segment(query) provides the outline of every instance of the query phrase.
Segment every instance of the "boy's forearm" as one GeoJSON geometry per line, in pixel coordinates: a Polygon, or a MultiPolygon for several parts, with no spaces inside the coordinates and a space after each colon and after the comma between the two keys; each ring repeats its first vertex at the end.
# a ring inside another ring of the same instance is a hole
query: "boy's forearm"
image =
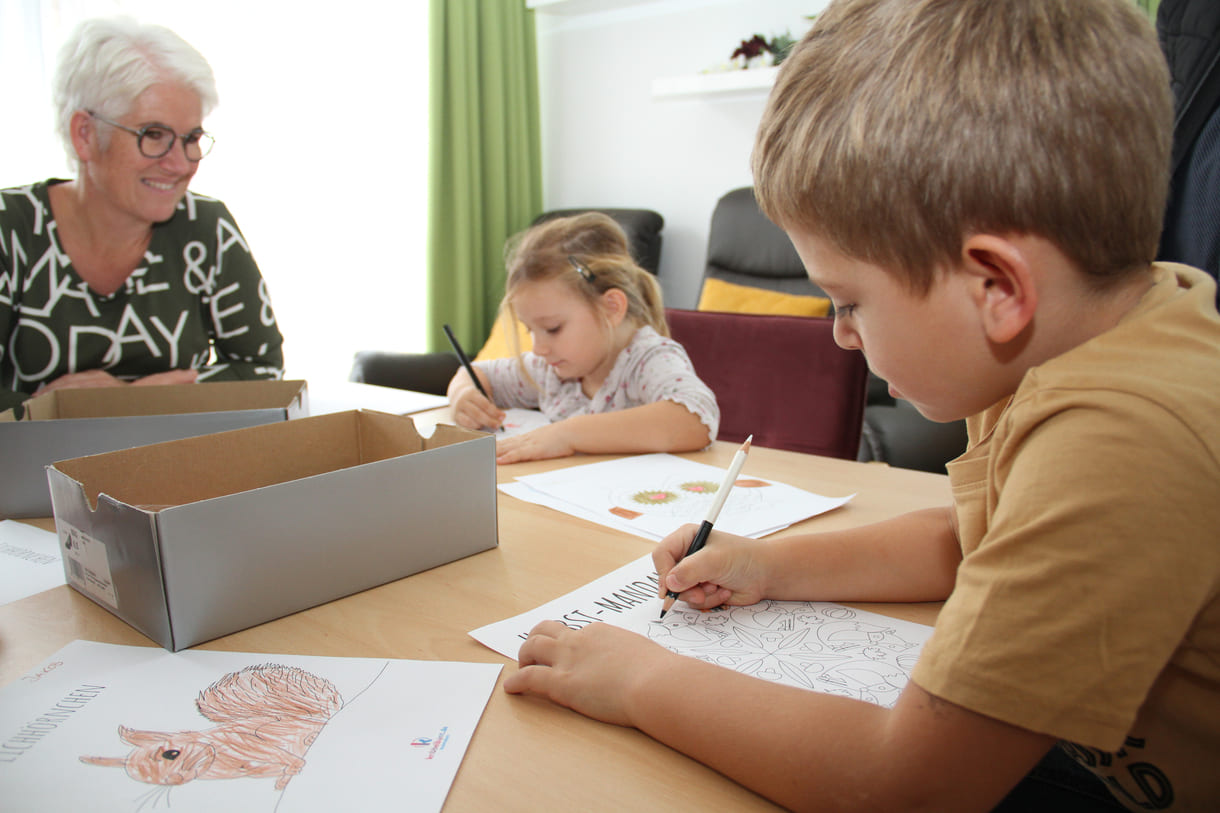
{"type": "MultiPolygon", "coordinates": [[[[886,709],[865,703],[767,682],[691,658],[672,656],[665,670],[638,674],[629,691],[628,707],[634,724],[647,734],[789,808],[841,809],[832,799],[853,785],[852,776],[885,775],[884,764],[873,764],[879,753],[886,709]]],[[[868,782],[859,782],[858,793],[869,793],[868,782]]],[[[871,809],[866,802],[858,809],[871,809]]]]}
{"type": "Polygon", "coordinates": [[[847,811],[909,810],[982,811],[991,809],[1054,743],[1054,738],[994,720],[938,699],[910,682],[893,708],[765,681],[692,658],[670,654],[663,668],[638,671],[627,687],[626,708],[633,724],[649,735],[792,810],[847,811]]]}
{"type": "Polygon", "coordinates": [[[957,567],[961,560],[960,548],[951,521],[951,507],[918,511],[857,528],[781,538],[768,542],[760,550],[768,574],[765,594],[770,598],[789,600],[910,602],[944,600],[952,590],[957,567]]]}

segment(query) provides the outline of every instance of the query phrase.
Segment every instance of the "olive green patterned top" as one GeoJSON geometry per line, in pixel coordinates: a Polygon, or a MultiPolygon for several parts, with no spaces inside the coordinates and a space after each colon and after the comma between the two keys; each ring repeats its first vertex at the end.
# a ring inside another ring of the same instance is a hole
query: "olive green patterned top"
{"type": "Polygon", "coordinates": [[[42,384],[68,373],[100,368],[123,380],[175,369],[196,368],[202,381],[282,378],[282,341],[265,283],[244,238],[223,201],[188,192],[169,221],[156,224],[142,264],[115,293],[105,297],[90,289],[61,248],[48,197],[48,187],[64,181],[52,180],[0,191],[0,411],[27,399],[42,384]]]}

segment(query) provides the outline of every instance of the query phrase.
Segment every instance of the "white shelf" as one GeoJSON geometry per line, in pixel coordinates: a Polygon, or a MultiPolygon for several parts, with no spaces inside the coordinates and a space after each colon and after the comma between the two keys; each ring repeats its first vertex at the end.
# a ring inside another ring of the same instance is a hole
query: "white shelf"
{"type": "Polygon", "coordinates": [[[654,80],[652,84],[652,95],[659,98],[699,95],[737,94],[764,95],[773,86],[779,67],[767,67],[660,78],[654,80]]]}
{"type": "Polygon", "coordinates": [[[540,13],[567,15],[580,15],[618,9],[653,2],[653,0],[526,0],[526,7],[540,13]]]}

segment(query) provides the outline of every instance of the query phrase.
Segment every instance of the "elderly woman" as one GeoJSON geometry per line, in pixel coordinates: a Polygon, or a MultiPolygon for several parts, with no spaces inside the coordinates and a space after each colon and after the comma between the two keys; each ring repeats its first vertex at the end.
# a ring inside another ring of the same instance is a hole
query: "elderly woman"
{"type": "Polygon", "coordinates": [[[38,393],[60,388],[179,383],[282,377],[282,342],[264,282],[243,236],[223,202],[187,191],[188,186],[213,140],[201,124],[218,100],[212,70],[202,55],[170,30],[123,19],[103,19],[84,22],[63,47],[54,83],[59,131],[76,172],[75,180],[54,179],[0,191],[0,411],[38,393]]]}

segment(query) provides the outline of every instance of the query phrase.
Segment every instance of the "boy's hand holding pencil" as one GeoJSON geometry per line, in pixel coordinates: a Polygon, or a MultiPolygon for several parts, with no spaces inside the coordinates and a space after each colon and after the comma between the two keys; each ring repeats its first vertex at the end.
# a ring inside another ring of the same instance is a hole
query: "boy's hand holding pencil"
{"type": "Polygon", "coordinates": [[[664,599],[661,618],[679,598],[695,609],[711,609],[724,604],[745,605],[756,603],[763,598],[762,580],[757,568],[748,567],[752,554],[758,546],[743,538],[719,533],[714,550],[704,552],[715,521],[744,463],[751,444],[752,435],[736,453],[706,518],[700,525],[687,525],[664,539],[653,552],[653,561],[660,580],[660,594],[664,599]]]}

